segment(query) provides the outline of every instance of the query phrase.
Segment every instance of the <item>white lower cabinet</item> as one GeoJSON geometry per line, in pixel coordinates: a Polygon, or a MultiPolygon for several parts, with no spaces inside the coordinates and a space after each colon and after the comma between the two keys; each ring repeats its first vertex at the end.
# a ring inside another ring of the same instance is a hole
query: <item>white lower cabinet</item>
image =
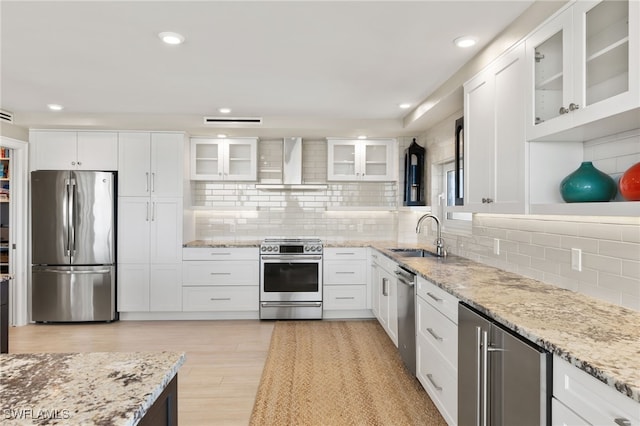
{"type": "Polygon", "coordinates": [[[374,293],[372,299],[375,303],[373,310],[377,319],[391,339],[395,346],[398,347],[398,323],[397,300],[397,279],[394,272],[398,266],[394,261],[383,255],[375,251],[372,255],[373,265],[372,278],[376,280],[372,285],[374,293]]]}
{"type": "Polygon", "coordinates": [[[577,425],[619,425],[623,426],[640,425],[640,403],[622,394],[615,389],[609,386],[557,356],[553,357],[553,387],[552,424],[572,426],[577,425]]]}
{"type": "Polygon", "coordinates": [[[457,298],[421,277],[418,276],[416,294],[416,376],[448,424],[453,425],[457,424],[457,396],[458,386],[457,373],[458,351],[457,298]]]}
{"type": "Polygon", "coordinates": [[[181,264],[157,264],[141,263],[137,264],[118,264],[118,312],[178,312],[182,310],[182,297],[180,284],[181,280],[181,264]]]}
{"type": "Polygon", "coordinates": [[[259,312],[259,253],[258,248],[185,248],[183,252],[182,291],[182,309],[186,312],[259,312]]]}
{"type": "Polygon", "coordinates": [[[333,248],[324,248],[323,265],[323,316],[329,318],[360,318],[372,316],[370,312],[371,306],[371,290],[367,280],[367,249],[359,247],[333,248]]]}

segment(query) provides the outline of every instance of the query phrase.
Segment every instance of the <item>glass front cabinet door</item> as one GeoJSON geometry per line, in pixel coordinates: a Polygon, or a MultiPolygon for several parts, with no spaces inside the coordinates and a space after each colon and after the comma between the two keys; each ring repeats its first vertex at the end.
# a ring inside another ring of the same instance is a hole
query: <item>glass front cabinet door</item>
{"type": "Polygon", "coordinates": [[[527,114],[527,136],[529,140],[540,138],[601,119],[637,109],[640,105],[639,84],[640,76],[638,64],[640,53],[640,1],[631,1],[606,0],[602,1],[578,1],[543,26],[526,40],[527,60],[530,72],[529,85],[530,98],[527,114]]]}
{"type": "Polygon", "coordinates": [[[257,138],[218,139],[200,138],[191,138],[191,179],[216,181],[220,180],[239,181],[255,181],[257,177],[257,138]]]}
{"type": "Polygon", "coordinates": [[[328,162],[327,179],[337,181],[352,181],[356,180],[377,181],[392,181],[396,179],[395,172],[395,140],[391,139],[377,140],[356,140],[328,139],[328,162]]]}

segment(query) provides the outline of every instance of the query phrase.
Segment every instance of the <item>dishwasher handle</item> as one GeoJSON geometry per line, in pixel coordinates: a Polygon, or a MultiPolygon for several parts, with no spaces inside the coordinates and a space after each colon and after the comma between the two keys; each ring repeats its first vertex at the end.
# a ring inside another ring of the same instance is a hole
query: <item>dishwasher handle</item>
{"type": "Polygon", "coordinates": [[[398,281],[412,288],[415,284],[415,275],[409,272],[402,269],[396,269],[395,273],[398,279],[398,281]]]}

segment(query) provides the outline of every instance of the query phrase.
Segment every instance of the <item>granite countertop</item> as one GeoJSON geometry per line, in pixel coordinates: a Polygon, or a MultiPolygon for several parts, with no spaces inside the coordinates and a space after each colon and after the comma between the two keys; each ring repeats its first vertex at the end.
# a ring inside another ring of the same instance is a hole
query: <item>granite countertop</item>
{"type": "Polygon", "coordinates": [[[175,375],[185,360],[184,353],[169,352],[99,353],[58,353],[0,354],[0,405],[3,425],[64,425],[68,424],[85,425],[136,425],[175,375]]]}
{"type": "MultiPolygon", "coordinates": [[[[375,249],[450,293],[510,329],[640,403],[640,313],[629,309],[595,299],[581,294],[456,256],[449,256],[445,258],[404,258],[387,249],[391,246],[373,244],[375,249]]],[[[423,247],[433,252],[432,247],[423,247]]]]}
{"type": "Polygon", "coordinates": [[[183,248],[233,248],[256,247],[260,247],[261,241],[255,240],[240,241],[222,240],[194,240],[183,244],[183,248]]]}

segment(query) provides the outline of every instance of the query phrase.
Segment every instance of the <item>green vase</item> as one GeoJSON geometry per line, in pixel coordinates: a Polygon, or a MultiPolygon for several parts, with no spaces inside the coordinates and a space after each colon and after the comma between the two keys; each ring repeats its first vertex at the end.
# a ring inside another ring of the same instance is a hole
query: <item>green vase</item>
{"type": "Polygon", "coordinates": [[[591,162],[582,162],[579,168],[563,179],[560,185],[560,190],[563,200],[568,203],[579,202],[606,202],[614,198],[617,191],[617,187],[615,181],[608,175],[595,168],[591,162]]]}

